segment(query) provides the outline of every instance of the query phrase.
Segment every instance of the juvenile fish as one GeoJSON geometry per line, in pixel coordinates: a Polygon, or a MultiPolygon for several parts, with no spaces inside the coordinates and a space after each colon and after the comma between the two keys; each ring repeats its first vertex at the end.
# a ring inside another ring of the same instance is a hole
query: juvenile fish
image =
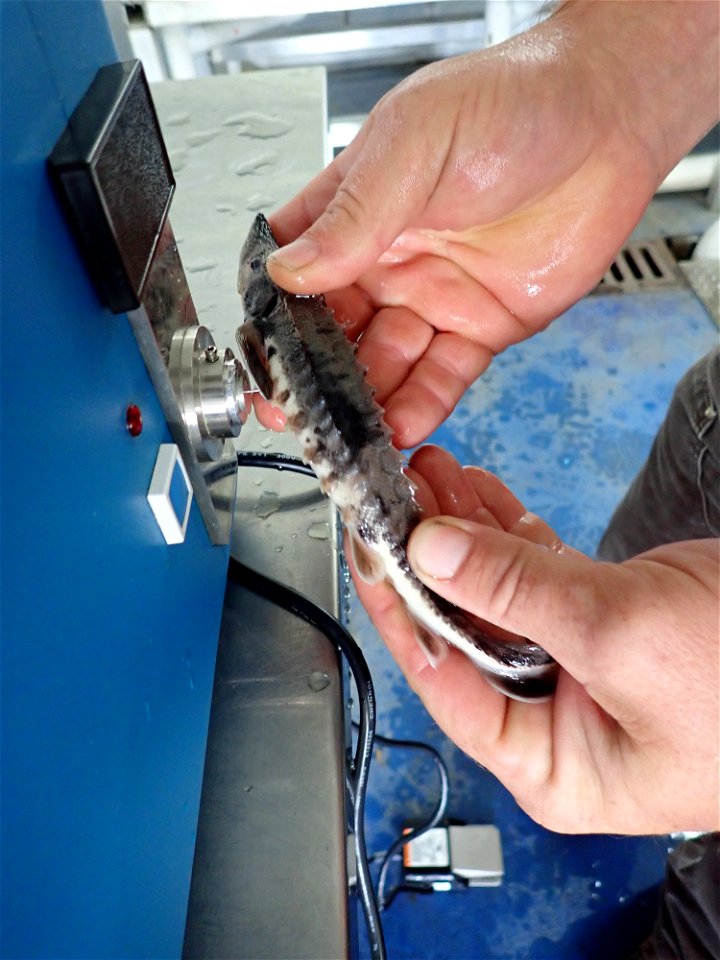
{"type": "Polygon", "coordinates": [[[554,690],[558,665],[542,648],[528,641],[513,642],[492,637],[464,612],[426,588],[410,568],[406,551],[410,534],[422,518],[401,454],[392,446],[389,431],[351,346],[321,296],[300,297],[286,292],[274,285],[266,270],[266,259],[278,246],[264,215],[257,215],[241,253],[238,283],[246,320],[237,332],[238,345],[261,393],[285,414],[289,428],[298,436],[304,461],[312,466],[324,491],[337,506],[349,535],[355,567],[362,578],[371,583],[387,579],[404,602],[418,640],[431,663],[436,664],[446,652],[448,642],[467,655],[495,688],[518,700],[536,700],[548,697],[554,690]]]}

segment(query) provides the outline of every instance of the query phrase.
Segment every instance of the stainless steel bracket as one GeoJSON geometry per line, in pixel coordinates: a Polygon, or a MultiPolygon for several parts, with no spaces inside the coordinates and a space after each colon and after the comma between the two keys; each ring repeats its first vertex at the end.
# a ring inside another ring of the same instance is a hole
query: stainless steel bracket
{"type": "Polygon", "coordinates": [[[205,327],[195,325],[177,330],[172,337],[168,362],[169,375],[177,396],[194,451],[200,461],[221,461],[225,453],[226,438],[237,437],[247,418],[249,409],[246,397],[251,387],[246,373],[230,349],[226,349],[222,358],[211,335],[205,327]]]}
{"type": "Polygon", "coordinates": [[[236,486],[237,462],[235,449],[230,439],[238,435],[248,413],[245,394],[249,387],[246,374],[229,349],[220,354],[209,331],[199,325],[170,225],[166,220],[150,273],[142,304],[128,316],[175,442],[179,448],[191,481],[194,495],[211,540],[215,544],[228,544],[236,486]]]}

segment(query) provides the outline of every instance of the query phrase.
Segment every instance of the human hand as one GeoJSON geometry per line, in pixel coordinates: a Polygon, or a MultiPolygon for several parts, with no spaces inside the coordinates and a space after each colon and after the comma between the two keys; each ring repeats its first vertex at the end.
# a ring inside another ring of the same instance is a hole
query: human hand
{"type": "Polygon", "coordinates": [[[351,146],[270,221],[280,242],[300,241],[279,251],[270,261],[270,274],[280,286],[297,293],[326,293],[350,339],[360,339],[359,360],[365,364],[398,446],[411,446],[423,440],[451,411],[467,386],[488,366],[494,354],[538,331],[598,282],[667,171],[713,122],[717,107],[717,6],[709,3],[569,3],[546,22],[496,48],[434,64],[414,74],[380,101],[351,146]],[[691,72],[694,95],[691,110],[683,93],[691,72]]]}
{"type": "Polygon", "coordinates": [[[445,515],[442,521],[426,520],[411,536],[408,555],[414,570],[429,588],[467,611],[543,646],[562,666],[554,699],[538,704],[510,700],[492,688],[469,660],[453,648],[435,669],[419,648],[401,602],[388,584],[369,586],[355,577],[358,594],[409,682],[443,730],[460,748],[500,778],[530,816],[550,829],[570,833],[598,832],[659,834],[681,829],[712,829],[718,826],[718,588],[720,568],[717,541],[694,541],[657,548],[621,564],[601,564],[561,544],[554,531],[526,509],[497,478],[478,468],[461,468],[450,455],[433,446],[417,451],[409,466],[427,516],[445,515]]]}

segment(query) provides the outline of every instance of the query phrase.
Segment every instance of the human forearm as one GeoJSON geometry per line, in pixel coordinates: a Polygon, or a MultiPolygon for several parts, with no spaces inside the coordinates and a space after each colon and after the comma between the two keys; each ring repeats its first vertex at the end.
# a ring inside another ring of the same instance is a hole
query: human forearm
{"type": "Polygon", "coordinates": [[[556,12],[551,22],[577,56],[586,60],[608,109],[615,111],[627,143],[638,142],[652,165],[658,183],[720,117],[720,5],[712,0],[568,0],[556,12]]]}

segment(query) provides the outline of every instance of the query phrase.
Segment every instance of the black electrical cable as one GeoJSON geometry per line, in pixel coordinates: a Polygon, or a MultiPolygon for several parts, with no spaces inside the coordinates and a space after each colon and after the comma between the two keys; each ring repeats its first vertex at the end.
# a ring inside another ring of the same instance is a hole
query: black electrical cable
{"type": "Polygon", "coordinates": [[[385,910],[387,910],[391,905],[398,893],[405,891],[425,895],[435,893],[434,888],[431,882],[425,882],[404,880],[404,881],[392,888],[385,901],[385,910]]]}
{"type": "MultiPolygon", "coordinates": [[[[384,890],[389,864],[397,852],[407,843],[438,825],[445,817],[449,793],[449,779],[446,765],[438,752],[428,744],[417,741],[399,740],[375,734],[374,694],[373,693],[372,712],[372,731],[370,737],[370,755],[372,751],[372,741],[405,748],[423,750],[431,754],[438,767],[441,784],[440,799],[428,823],[397,839],[385,853],[381,867],[378,889],[381,910],[388,907],[398,889],[394,889],[385,899],[384,890]]],[[[240,451],[237,455],[238,466],[271,468],[316,477],[313,469],[298,458],[283,453],[269,452],[240,451]]],[[[376,926],[382,942],[382,934],[374,892],[369,877],[368,860],[364,842],[364,823],[359,831],[355,825],[356,844],[359,835],[362,842],[363,852],[362,859],[358,851],[358,883],[370,933],[372,933],[370,917],[374,911],[376,926]],[[369,893],[372,900],[371,905],[360,883],[361,858],[367,871],[369,893]]],[[[355,771],[354,790],[349,791],[353,799],[356,822],[358,806],[364,811],[367,770],[364,777],[362,791],[359,786],[362,763],[362,727],[354,762],[355,771]]],[[[356,650],[367,670],[367,666],[353,639],[341,624],[306,598],[287,587],[277,585],[309,605],[313,614],[319,613],[328,618],[331,624],[343,631],[345,637],[356,650]]],[[[334,636],[315,623],[330,639],[337,640],[334,636]]],[[[303,613],[291,610],[298,615],[311,622],[303,613]]],[[[268,599],[276,602],[271,594],[268,599]]],[[[242,567],[234,559],[232,563],[242,567]]],[[[257,577],[263,576],[251,571],[257,577]]],[[[272,583],[270,578],[262,578],[272,583]]],[[[353,672],[357,686],[358,680],[353,672]]],[[[371,762],[368,756],[367,765],[371,762]]],[[[359,696],[362,700],[358,685],[359,696]]]]}
{"type": "Polygon", "coordinates": [[[271,468],[281,471],[287,471],[309,476],[317,477],[312,468],[300,459],[283,453],[271,453],[240,451],[237,455],[238,466],[259,467],[271,468]]]}
{"type": "MultiPolygon", "coordinates": [[[[286,454],[278,453],[247,451],[238,451],[237,456],[237,466],[268,468],[296,473],[316,478],[314,471],[300,459],[286,454]]],[[[213,466],[204,474],[207,484],[213,484],[233,474],[237,468],[235,462],[231,460],[213,466]]]]}
{"type": "MultiPolygon", "coordinates": [[[[373,960],[385,960],[386,956],[382,927],[368,862],[364,828],[364,810],[375,729],[376,711],[374,690],[368,666],[360,649],[343,625],[323,609],[295,590],[256,571],[231,557],[228,570],[229,579],[282,608],[320,630],[341,652],[349,665],[357,690],[361,709],[359,732],[352,779],[354,788],[353,822],[357,863],[358,891],[365,915],[373,960]]],[[[269,460],[277,455],[268,455],[268,459],[257,465],[274,466],[269,460]]],[[[283,469],[293,469],[283,462],[283,469]]]]}
{"type": "Polygon", "coordinates": [[[438,769],[441,787],[438,802],[429,820],[424,824],[398,838],[384,854],[381,865],[378,884],[378,898],[380,911],[387,909],[395,896],[397,888],[385,897],[385,886],[389,867],[392,859],[403,846],[437,826],[443,821],[446,815],[449,795],[449,777],[447,767],[443,759],[437,750],[429,744],[419,741],[398,739],[386,737],[376,733],[374,742],[394,747],[424,751],[432,757],[438,769]]]}

